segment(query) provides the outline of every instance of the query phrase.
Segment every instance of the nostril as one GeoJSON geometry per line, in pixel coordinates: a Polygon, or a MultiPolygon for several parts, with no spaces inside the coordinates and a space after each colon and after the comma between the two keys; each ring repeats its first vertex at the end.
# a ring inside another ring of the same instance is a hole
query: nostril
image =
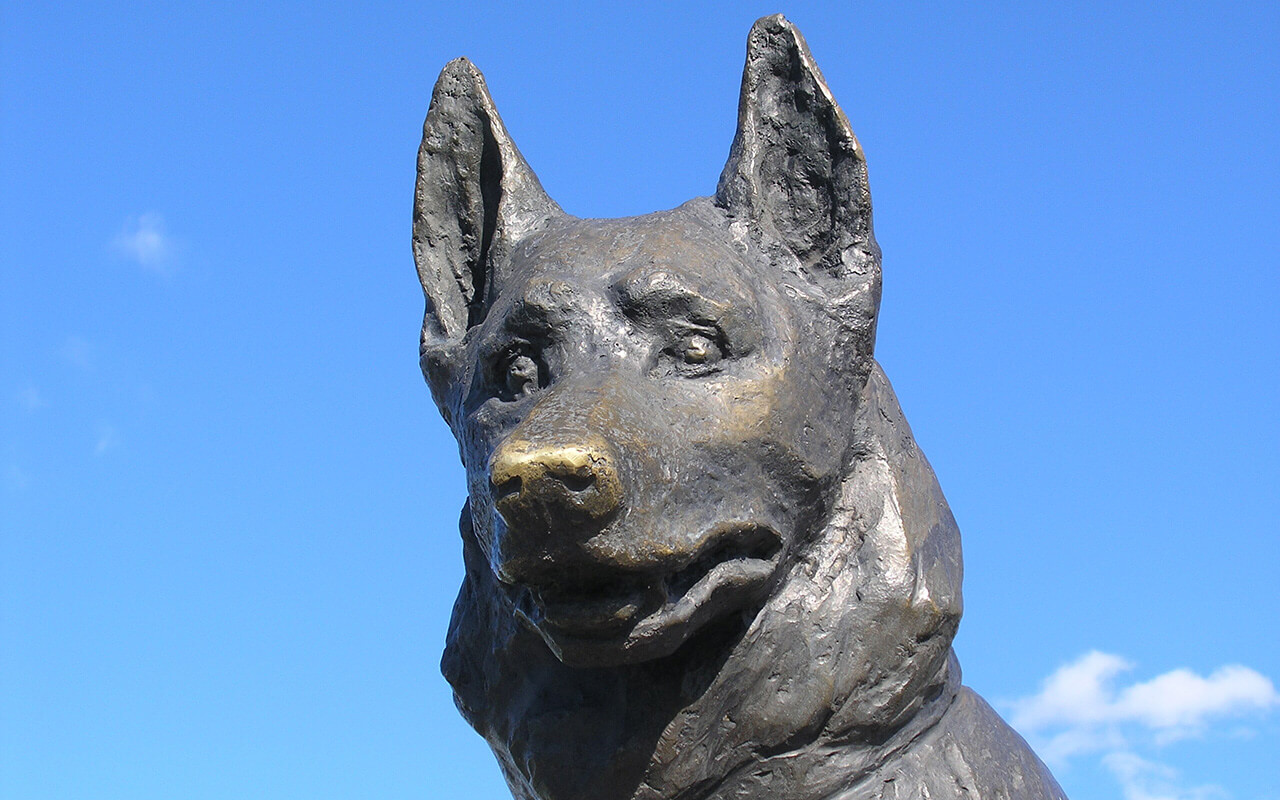
{"type": "Polygon", "coordinates": [[[495,489],[495,494],[494,498],[495,502],[507,497],[518,494],[521,490],[522,486],[522,479],[518,476],[511,476],[500,481],[494,481],[495,489]]]}
{"type": "Polygon", "coordinates": [[[569,490],[575,492],[581,492],[591,487],[596,481],[598,476],[593,472],[588,472],[581,474],[575,472],[556,476],[559,481],[569,490]]]}

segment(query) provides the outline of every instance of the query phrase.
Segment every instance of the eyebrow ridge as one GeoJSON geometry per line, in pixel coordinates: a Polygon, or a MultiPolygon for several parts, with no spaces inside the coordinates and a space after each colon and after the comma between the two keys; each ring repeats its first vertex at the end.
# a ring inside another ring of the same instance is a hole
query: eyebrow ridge
{"type": "Polygon", "coordinates": [[[629,315],[640,315],[658,313],[677,314],[695,319],[704,318],[713,320],[723,315],[730,305],[709,299],[705,295],[681,281],[669,272],[662,271],[638,277],[630,276],[617,283],[614,289],[620,308],[629,315]]]}

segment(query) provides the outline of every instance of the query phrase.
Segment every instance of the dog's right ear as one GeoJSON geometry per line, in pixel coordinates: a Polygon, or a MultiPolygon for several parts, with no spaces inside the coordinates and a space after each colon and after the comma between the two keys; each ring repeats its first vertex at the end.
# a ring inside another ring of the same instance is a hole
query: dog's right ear
{"type": "Polygon", "coordinates": [[[413,249],[417,270],[427,299],[422,336],[423,350],[459,341],[468,328],[482,321],[501,281],[500,272],[512,245],[562,211],[548,196],[510,138],[498,114],[480,71],[468,59],[458,58],[445,66],[436,83],[425,123],[418,160],[413,222],[413,249]]]}

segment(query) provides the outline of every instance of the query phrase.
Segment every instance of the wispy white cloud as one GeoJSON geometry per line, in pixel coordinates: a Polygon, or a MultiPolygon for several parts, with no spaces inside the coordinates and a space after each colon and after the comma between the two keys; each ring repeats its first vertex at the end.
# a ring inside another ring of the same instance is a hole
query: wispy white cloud
{"type": "Polygon", "coordinates": [[[1220,786],[1206,785],[1190,788],[1180,788],[1177,784],[1179,777],[1178,771],[1166,765],[1144,759],[1131,752],[1118,751],[1106,754],[1102,760],[1107,769],[1115,776],[1121,785],[1124,800],[1208,800],[1230,797],[1220,786]]]}
{"type": "Polygon", "coordinates": [[[117,447],[121,442],[121,438],[115,427],[107,423],[99,424],[94,451],[95,455],[100,456],[117,447]]]}
{"type": "Polygon", "coordinates": [[[1280,695],[1270,679],[1242,665],[1224,665],[1205,677],[1186,669],[1176,669],[1117,690],[1115,678],[1135,666],[1120,656],[1094,651],[1056,670],[1044,683],[1038,694],[1013,702],[1013,726],[1028,732],[1044,732],[1056,729],[1076,740],[1096,738],[1105,746],[1108,730],[1126,724],[1136,724],[1166,741],[1196,732],[1212,719],[1269,709],[1280,704],[1280,695]]]}
{"type": "Polygon", "coordinates": [[[1251,669],[1240,665],[1227,665],[1217,669],[1207,677],[1202,677],[1186,669],[1176,669],[1125,689],[1116,700],[1116,715],[1122,719],[1130,719],[1162,732],[1198,729],[1212,718],[1270,709],[1280,703],[1280,695],[1270,679],[1251,669]]]}
{"type": "Polygon", "coordinates": [[[141,266],[160,274],[169,274],[174,266],[176,251],[175,241],[168,233],[162,216],[155,212],[147,212],[127,220],[122,230],[112,240],[112,249],[120,256],[136,262],[141,266]]]}
{"type": "Polygon", "coordinates": [[[38,388],[32,384],[28,384],[18,391],[15,395],[15,399],[19,406],[28,412],[33,412],[45,406],[44,400],[38,388]]]}
{"type": "Polygon", "coordinates": [[[62,357],[73,366],[81,370],[88,370],[92,367],[93,345],[83,338],[72,334],[67,339],[61,350],[62,357]]]}
{"type": "MultiPolygon", "coordinates": [[[[1157,747],[1187,736],[1204,735],[1212,723],[1242,715],[1266,713],[1280,704],[1280,695],[1270,678],[1242,665],[1225,665],[1204,676],[1182,667],[1145,680],[1117,687],[1118,678],[1135,666],[1121,656],[1093,651],[1059,668],[1045,680],[1039,693],[1009,703],[1011,720],[1048,762],[1064,769],[1071,758],[1087,754],[1100,754],[1103,765],[1119,780],[1126,800],[1205,800],[1226,795],[1219,787],[1178,788],[1176,769],[1138,755],[1134,750],[1157,747]]],[[[1238,736],[1238,727],[1227,733],[1238,736]]]]}

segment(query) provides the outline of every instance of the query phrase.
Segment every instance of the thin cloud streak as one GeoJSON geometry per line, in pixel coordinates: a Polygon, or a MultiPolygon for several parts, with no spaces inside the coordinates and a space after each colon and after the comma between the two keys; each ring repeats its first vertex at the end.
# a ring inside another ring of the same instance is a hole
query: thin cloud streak
{"type": "Polygon", "coordinates": [[[29,384],[16,393],[15,398],[20,407],[29,412],[34,412],[45,406],[44,400],[39,390],[36,386],[29,384]]]}
{"type": "Polygon", "coordinates": [[[1188,789],[1177,787],[1176,782],[1179,777],[1178,771],[1166,765],[1144,759],[1130,752],[1121,751],[1106,754],[1101,761],[1120,783],[1124,800],[1210,800],[1229,797],[1228,793],[1219,786],[1205,785],[1188,789]]]}
{"type": "Polygon", "coordinates": [[[101,456],[118,446],[121,442],[120,436],[114,426],[103,423],[98,429],[94,452],[95,456],[101,456]]]}
{"type": "Polygon", "coordinates": [[[74,335],[69,335],[60,352],[63,359],[76,368],[82,371],[88,371],[92,368],[93,354],[93,345],[82,337],[74,335]]]}
{"type": "Polygon", "coordinates": [[[176,253],[175,242],[167,232],[163,217],[157,212],[148,212],[127,220],[122,231],[112,241],[112,248],[119,256],[135,262],[147,269],[166,276],[171,272],[176,253]]]}

